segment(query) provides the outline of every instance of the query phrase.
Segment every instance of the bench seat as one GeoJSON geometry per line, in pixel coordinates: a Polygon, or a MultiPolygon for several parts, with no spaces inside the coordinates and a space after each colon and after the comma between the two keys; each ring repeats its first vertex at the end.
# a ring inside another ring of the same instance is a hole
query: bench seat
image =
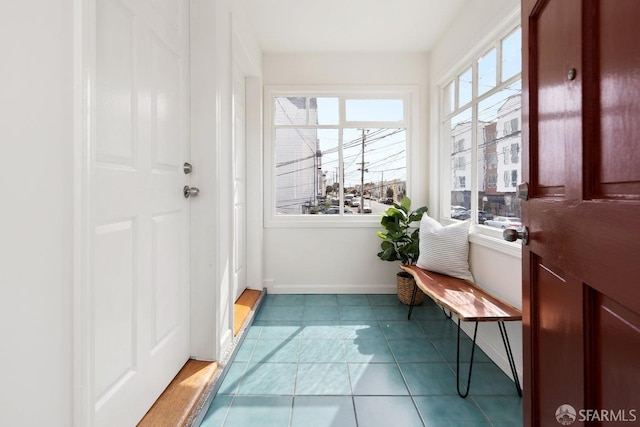
{"type": "Polygon", "coordinates": [[[469,281],[425,270],[415,265],[401,265],[401,269],[412,275],[415,281],[415,285],[409,309],[408,318],[410,320],[418,287],[436,303],[450,312],[449,319],[454,314],[458,319],[458,336],[456,364],[456,378],[458,394],[464,399],[469,394],[478,326],[478,322],[497,322],[503,342],[518,395],[523,396],[516,368],[504,321],[522,321],[522,313],[519,309],[496,297],[469,281]],[[459,375],[460,367],[460,321],[466,321],[475,322],[468,378],[465,392],[460,389],[459,375]]]}
{"type": "Polygon", "coordinates": [[[418,287],[434,301],[454,314],[462,321],[522,321],[522,314],[520,310],[492,295],[471,282],[422,269],[415,265],[402,265],[401,268],[412,275],[418,287]]]}

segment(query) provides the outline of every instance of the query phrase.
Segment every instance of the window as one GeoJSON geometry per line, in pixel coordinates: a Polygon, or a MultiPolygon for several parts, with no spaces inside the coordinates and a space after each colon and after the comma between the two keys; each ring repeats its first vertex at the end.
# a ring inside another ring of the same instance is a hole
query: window
{"type": "Polygon", "coordinates": [[[272,139],[270,154],[271,172],[271,197],[272,215],[281,218],[294,216],[312,218],[329,218],[382,214],[391,202],[401,200],[406,194],[407,164],[408,102],[409,94],[405,93],[377,95],[341,94],[278,93],[274,91],[270,98],[272,113],[271,127],[272,139]]]}
{"type": "Polygon", "coordinates": [[[513,119],[505,121],[504,124],[504,135],[507,136],[512,134],[516,132],[518,132],[518,118],[513,118],[513,119]]]}
{"type": "Polygon", "coordinates": [[[454,158],[454,163],[453,168],[456,170],[461,171],[465,170],[465,157],[463,156],[458,157],[454,158]]]}
{"type": "Polygon", "coordinates": [[[519,144],[517,143],[512,143],[511,146],[511,163],[515,164],[519,164],[519,144]]]}
{"type": "MultiPolygon", "coordinates": [[[[521,29],[512,28],[484,47],[480,54],[461,67],[458,74],[445,81],[441,88],[442,94],[442,135],[443,153],[451,159],[449,169],[443,172],[450,185],[442,211],[444,216],[449,216],[449,206],[461,206],[473,212],[480,210],[486,212],[483,216],[501,216],[520,217],[520,207],[516,194],[517,182],[521,168],[520,144],[521,140],[521,29]]],[[[470,217],[478,219],[478,215],[472,213],[470,217]]]]}

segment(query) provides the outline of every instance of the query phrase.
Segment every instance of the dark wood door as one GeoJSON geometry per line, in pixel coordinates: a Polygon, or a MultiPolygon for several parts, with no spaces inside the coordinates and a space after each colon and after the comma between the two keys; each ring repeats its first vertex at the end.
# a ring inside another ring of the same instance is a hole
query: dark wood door
{"type": "MultiPolygon", "coordinates": [[[[529,230],[530,244],[523,249],[523,322],[524,326],[525,426],[557,426],[556,412],[563,405],[570,405],[576,412],[572,425],[640,425],[640,0],[523,0],[523,151],[524,157],[523,176],[529,185],[529,199],[523,203],[523,219],[529,230]]],[[[572,419],[571,409],[564,406],[566,419],[572,419]]]]}

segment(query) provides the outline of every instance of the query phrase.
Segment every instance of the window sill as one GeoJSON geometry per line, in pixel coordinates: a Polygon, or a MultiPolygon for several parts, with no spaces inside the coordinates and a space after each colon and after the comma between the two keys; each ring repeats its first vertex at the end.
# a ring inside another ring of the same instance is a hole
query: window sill
{"type": "Polygon", "coordinates": [[[276,216],[265,219],[265,228],[380,228],[381,215],[371,215],[365,214],[365,216],[353,216],[349,215],[345,216],[331,215],[292,215],[276,216]]]}
{"type": "MultiPolygon", "coordinates": [[[[470,243],[479,245],[516,258],[521,259],[522,255],[522,246],[519,240],[515,242],[511,242],[505,241],[502,237],[502,230],[495,229],[485,226],[479,226],[476,224],[472,224],[470,229],[469,240],[470,243]]],[[[443,218],[439,221],[445,226],[450,224],[457,223],[458,221],[447,218],[443,218]]]]}
{"type": "Polygon", "coordinates": [[[469,236],[469,241],[470,243],[479,245],[516,258],[521,259],[522,255],[522,246],[520,242],[508,242],[500,238],[493,237],[485,234],[471,232],[469,236]]]}

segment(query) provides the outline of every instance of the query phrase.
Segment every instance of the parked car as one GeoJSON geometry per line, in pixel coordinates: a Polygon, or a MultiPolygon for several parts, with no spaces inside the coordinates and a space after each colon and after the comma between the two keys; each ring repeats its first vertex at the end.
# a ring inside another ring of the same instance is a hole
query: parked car
{"type": "Polygon", "coordinates": [[[478,224],[483,224],[488,220],[489,220],[493,219],[493,215],[485,211],[479,210],[478,213],[478,224]]]}
{"type": "Polygon", "coordinates": [[[521,219],[516,217],[511,217],[497,216],[492,219],[484,221],[484,225],[502,229],[512,228],[518,230],[522,229],[522,223],[521,219]]]}
{"type": "Polygon", "coordinates": [[[392,198],[384,197],[378,200],[379,203],[381,203],[389,205],[393,204],[393,200],[392,198]]]}
{"type": "MultiPolygon", "coordinates": [[[[340,208],[336,206],[332,206],[324,210],[324,214],[339,214],[340,212],[340,208]]],[[[346,214],[353,214],[353,213],[350,209],[346,208],[345,207],[343,213],[346,214]]]]}
{"type": "Polygon", "coordinates": [[[451,208],[451,212],[450,214],[452,219],[464,220],[470,218],[470,214],[468,209],[463,206],[452,206],[451,208]]]}
{"type": "Polygon", "coordinates": [[[352,194],[345,194],[344,197],[344,204],[346,205],[350,205],[351,201],[354,197],[354,195],[352,194]]]}
{"type": "Polygon", "coordinates": [[[365,204],[362,209],[361,212],[365,214],[369,214],[372,213],[372,209],[370,205],[366,203],[365,204]]]}
{"type": "Polygon", "coordinates": [[[360,199],[355,197],[351,199],[350,204],[351,207],[359,207],[360,205],[360,199]]]}

